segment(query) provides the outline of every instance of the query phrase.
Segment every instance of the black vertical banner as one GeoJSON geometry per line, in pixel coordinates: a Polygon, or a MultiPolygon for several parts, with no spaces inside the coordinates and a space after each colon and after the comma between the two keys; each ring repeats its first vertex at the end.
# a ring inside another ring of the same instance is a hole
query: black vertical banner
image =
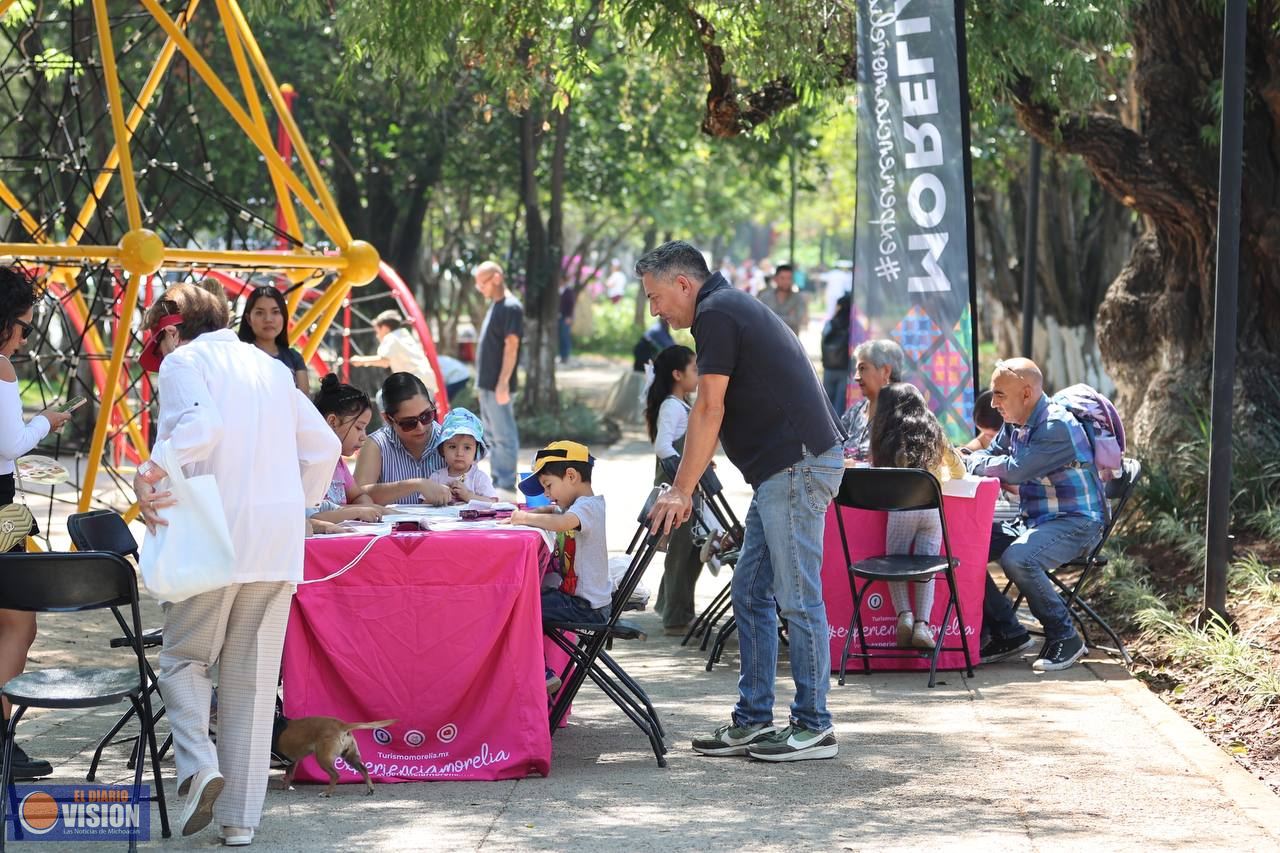
{"type": "Polygon", "coordinates": [[[904,379],[920,387],[953,441],[971,438],[976,359],[974,331],[971,184],[969,170],[968,89],[964,61],[963,0],[859,0],[858,38],[859,88],[857,132],[858,170],[852,341],[889,337],[901,345],[907,357],[904,379]]]}

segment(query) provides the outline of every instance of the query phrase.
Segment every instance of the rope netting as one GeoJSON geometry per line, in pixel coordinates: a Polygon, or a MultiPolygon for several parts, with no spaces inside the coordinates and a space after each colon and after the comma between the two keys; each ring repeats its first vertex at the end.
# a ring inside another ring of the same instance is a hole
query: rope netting
{"type": "Polygon", "coordinates": [[[29,493],[47,494],[51,504],[40,526],[48,532],[57,503],[124,508],[132,502],[131,475],[154,437],[154,387],[134,360],[141,347],[138,324],[146,307],[170,284],[215,279],[231,300],[236,327],[249,290],[268,283],[285,293],[295,321],[307,321],[296,346],[311,353],[310,366],[317,375],[336,369],[349,379],[349,357],[377,350],[371,317],[397,302],[426,331],[411,296],[400,281],[349,291],[339,306],[317,305],[340,280],[333,259],[343,251],[316,222],[283,223],[280,211],[293,201],[267,166],[267,154],[236,127],[199,66],[202,57],[242,105],[255,101],[236,66],[227,23],[206,0],[207,14],[189,15],[196,4],[188,0],[158,3],[201,55],[173,49],[174,36],[162,27],[160,17],[136,3],[109,2],[108,29],[115,59],[116,88],[101,55],[102,38],[90,2],[0,2],[0,263],[17,264],[39,280],[44,290],[26,355],[15,358],[23,400],[32,411],[82,394],[89,399],[62,433],[37,452],[53,455],[69,469],[75,490],[24,484],[29,493]],[[157,234],[167,251],[175,248],[202,255],[199,263],[171,263],[136,282],[117,257],[69,257],[64,247],[116,247],[130,228],[110,104],[116,91],[121,111],[129,117],[128,154],[133,170],[142,227],[157,234]],[[95,427],[107,418],[102,454],[96,465],[89,465],[95,427]],[[126,341],[116,383],[109,382],[117,340],[126,341]],[[275,266],[269,253],[289,260],[275,266]]]}

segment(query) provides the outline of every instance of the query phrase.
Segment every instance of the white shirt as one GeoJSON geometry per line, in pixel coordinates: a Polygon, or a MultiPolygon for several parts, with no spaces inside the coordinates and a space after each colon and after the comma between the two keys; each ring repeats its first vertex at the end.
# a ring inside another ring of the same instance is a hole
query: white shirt
{"type": "Polygon", "coordinates": [[[304,510],[324,498],[341,451],[341,442],[308,399],[296,388],[291,371],[256,347],[245,346],[230,329],[204,334],[164,358],[159,373],[159,423],[157,447],[168,442],[168,449],[181,462],[187,476],[215,475],[237,559],[233,583],[303,580],[304,510]]]}
{"type": "Polygon", "coordinates": [[[581,526],[571,534],[575,542],[573,569],[577,578],[576,588],[572,594],[587,601],[595,610],[612,604],[612,582],[609,574],[606,535],[606,505],[603,495],[578,497],[567,510],[577,516],[581,526]]]}
{"type": "Polygon", "coordinates": [[[690,408],[685,402],[673,396],[668,396],[661,404],[658,412],[654,445],[655,455],[660,460],[679,454],[673,444],[687,433],[690,408]]]}
{"type": "Polygon", "coordinates": [[[44,416],[38,415],[24,423],[23,416],[24,410],[19,391],[19,382],[0,381],[0,475],[15,473],[15,460],[31,451],[49,432],[51,425],[44,416]]]}
{"type": "Polygon", "coordinates": [[[421,378],[433,394],[438,390],[436,376],[418,340],[408,328],[402,327],[388,333],[379,343],[377,354],[379,358],[386,359],[392,372],[408,372],[421,378]]]}
{"type": "Polygon", "coordinates": [[[611,298],[624,295],[626,286],[628,279],[627,275],[621,270],[614,270],[608,277],[606,281],[606,294],[611,298]]]}
{"type": "Polygon", "coordinates": [[[428,477],[430,481],[449,486],[458,479],[462,478],[462,485],[469,490],[479,496],[497,498],[498,494],[489,475],[481,469],[479,464],[473,463],[471,469],[463,475],[451,475],[447,467],[431,473],[428,477]]]}

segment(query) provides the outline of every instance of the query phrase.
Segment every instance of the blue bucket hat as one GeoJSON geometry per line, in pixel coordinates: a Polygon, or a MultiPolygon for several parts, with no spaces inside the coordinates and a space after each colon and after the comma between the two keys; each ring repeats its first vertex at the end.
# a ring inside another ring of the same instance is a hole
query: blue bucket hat
{"type": "Polygon", "coordinates": [[[437,447],[441,454],[444,443],[450,439],[459,435],[467,435],[473,437],[477,444],[476,461],[483,459],[487,452],[487,447],[484,440],[484,429],[481,421],[475,414],[464,408],[454,408],[449,411],[442,424],[441,433],[437,447]]]}

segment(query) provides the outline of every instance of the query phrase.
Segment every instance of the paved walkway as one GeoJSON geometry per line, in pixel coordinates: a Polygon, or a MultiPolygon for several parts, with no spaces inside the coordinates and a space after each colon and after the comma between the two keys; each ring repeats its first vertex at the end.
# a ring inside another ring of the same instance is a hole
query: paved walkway
{"type": "MultiPolygon", "coordinates": [[[[1023,661],[980,668],[971,680],[950,672],[930,691],[921,673],[856,676],[830,693],[842,751],[836,760],[779,766],[696,756],[687,740],[725,721],[735,696],[737,654],[732,643],[721,666],[707,674],[700,654],[662,636],[658,617],[646,611],[634,619],[650,629],[648,641],[618,644],[616,656],[649,690],[671,736],[670,767],[660,770],[639,733],[594,686],[583,688],[570,726],[556,735],[551,778],[489,783],[424,783],[378,786],[374,797],[364,798],[361,786],[342,786],[332,800],[320,799],[317,787],[270,791],[255,850],[682,850],[1109,849],[1279,850],[1280,800],[1105,656],[1058,675],[1036,676],[1023,661]]],[[[55,762],[58,782],[82,780],[95,741],[115,713],[31,713],[20,728],[30,751],[55,762]]],[[[629,538],[653,468],[646,444],[635,436],[602,455],[596,483],[610,503],[610,543],[619,550],[629,538]]],[[[114,629],[107,620],[58,615],[43,617],[33,665],[98,662],[114,629]]],[[[154,847],[201,851],[216,845],[216,830],[161,842],[155,813],[154,847]]],[[[108,751],[101,780],[127,782],[123,746],[108,751]]],[[[747,491],[730,466],[719,466],[734,505],[745,509],[747,491]]],[[[784,720],[792,686],[784,664],[779,680],[777,719],[784,720]]],[[[704,576],[698,595],[707,601],[722,581],[704,576]]],[[[644,582],[655,592],[662,567],[655,564],[644,582]]],[[[168,788],[173,791],[172,762],[166,762],[168,788]]]]}

